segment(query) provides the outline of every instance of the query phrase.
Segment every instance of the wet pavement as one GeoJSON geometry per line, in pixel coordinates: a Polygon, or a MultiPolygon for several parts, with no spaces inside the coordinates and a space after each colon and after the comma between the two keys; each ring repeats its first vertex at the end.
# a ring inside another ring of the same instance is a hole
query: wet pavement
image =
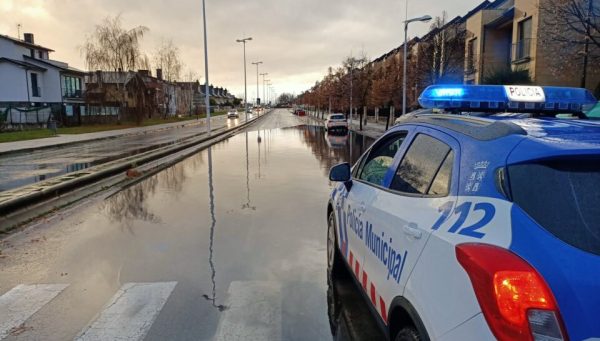
{"type": "MultiPolygon", "coordinates": [[[[141,134],[126,135],[108,139],[98,140],[51,148],[0,155],[0,192],[31,184],[72,172],[77,171],[125,157],[172,144],[202,133],[206,131],[206,127],[202,125],[190,126],[152,131],[141,134]]],[[[230,127],[243,123],[244,119],[228,119],[223,116],[212,119],[213,129],[225,126],[230,127]]]]}
{"type": "MultiPolygon", "coordinates": [[[[347,321],[338,320],[341,311],[359,306],[354,285],[345,278],[329,287],[326,278],[326,201],[332,186],[327,177],[329,167],[340,162],[356,160],[373,140],[360,135],[326,136],[322,126],[314,125],[308,117],[298,118],[284,110],[278,110],[243,132],[109,197],[91,199],[0,241],[0,303],[14,307],[8,313],[0,311],[0,339],[15,340],[123,339],[128,340],[229,340],[233,339],[344,340],[349,338],[347,321]]],[[[361,326],[363,339],[378,339],[380,334],[370,328],[372,317],[358,309],[350,314],[361,326]]]]}

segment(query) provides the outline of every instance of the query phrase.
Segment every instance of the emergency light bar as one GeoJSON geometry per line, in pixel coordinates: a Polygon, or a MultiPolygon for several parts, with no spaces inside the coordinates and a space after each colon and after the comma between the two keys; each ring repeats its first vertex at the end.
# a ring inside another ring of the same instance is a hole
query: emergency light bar
{"type": "Polygon", "coordinates": [[[587,89],[566,87],[514,86],[510,85],[506,86],[496,85],[433,85],[426,88],[418,99],[422,107],[430,109],[443,109],[453,111],[484,111],[507,112],[526,112],[581,113],[586,105],[593,106],[598,102],[587,89]]]}

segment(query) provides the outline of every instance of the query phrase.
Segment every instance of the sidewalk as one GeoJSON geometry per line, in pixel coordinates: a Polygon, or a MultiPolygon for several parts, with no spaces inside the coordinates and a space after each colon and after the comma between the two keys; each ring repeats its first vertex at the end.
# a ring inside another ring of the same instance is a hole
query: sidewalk
{"type": "MultiPolygon", "coordinates": [[[[176,128],[187,127],[198,125],[205,125],[206,118],[197,120],[183,121],[143,127],[139,127],[90,133],[78,134],[65,134],[47,138],[10,142],[0,143],[0,154],[7,153],[52,147],[57,146],[118,137],[128,135],[144,134],[150,132],[176,128]]],[[[211,118],[211,123],[215,123],[226,119],[226,115],[211,118]]]]}

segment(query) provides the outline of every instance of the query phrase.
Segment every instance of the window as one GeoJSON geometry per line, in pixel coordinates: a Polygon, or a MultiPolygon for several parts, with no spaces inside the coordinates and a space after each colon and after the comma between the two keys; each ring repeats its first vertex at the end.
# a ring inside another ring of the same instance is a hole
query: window
{"type": "Polygon", "coordinates": [[[39,59],[43,59],[43,52],[40,50],[38,50],[38,57],[39,59]]]}
{"type": "Polygon", "coordinates": [[[30,56],[31,58],[35,58],[35,51],[34,49],[30,49],[30,56]]]}
{"type": "Polygon", "coordinates": [[[448,193],[449,183],[453,161],[453,154],[450,147],[444,143],[432,137],[422,134],[418,134],[411,145],[399,166],[392,182],[391,189],[406,193],[436,195],[445,195],[448,193]]]}
{"type": "Polygon", "coordinates": [[[36,73],[32,73],[30,74],[31,80],[32,96],[35,97],[41,97],[40,92],[41,92],[39,87],[38,84],[38,76],[36,73]]]}
{"type": "Polygon", "coordinates": [[[80,95],[81,85],[81,79],[76,77],[68,76],[64,76],[63,79],[63,90],[64,96],[69,97],[77,97],[80,95]]]}
{"type": "Polygon", "coordinates": [[[466,71],[468,74],[473,73],[476,71],[475,66],[476,61],[477,61],[475,56],[477,49],[476,51],[477,43],[477,38],[475,38],[468,41],[467,50],[467,69],[466,71]]]}
{"type": "Polygon", "coordinates": [[[380,186],[384,186],[384,179],[387,172],[392,164],[394,157],[399,149],[407,134],[405,132],[393,135],[382,141],[377,145],[373,147],[366,158],[364,158],[364,162],[359,170],[359,179],[380,186]]]}
{"type": "Polygon", "coordinates": [[[532,33],[532,19],[528,18],[518,23],[517,42],[515,45],[515,60],[517,60],[530,57],[530,52],[532,33]]]}
{"type": "Polygon", "coordinates": [[[443,196],[448,195],[449,191],[450,183],[452,172],[452,168],[454,161],[454,154],[451,150],[446,157],[443,163],[433,181],[430,188],[427,193],[428,195],[443,196]]]}
{"type": "Polygon", "coordinates": [[[510,185],[513,201],[541,226],[561,240],[581,250],[600,255],[600,211],[597,206],[600,199],[600,160],[570,159],[566,160],[555,160],[510,166],[508,172],[510,185]]]}

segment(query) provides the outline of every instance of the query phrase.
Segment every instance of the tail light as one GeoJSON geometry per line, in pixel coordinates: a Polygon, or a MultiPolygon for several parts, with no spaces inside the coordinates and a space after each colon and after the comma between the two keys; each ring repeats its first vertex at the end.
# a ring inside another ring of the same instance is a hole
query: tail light
{"type": "Polygon", "coordinates": [[[556,302],[549,287],[535,269],[520,257],[505,249],[487,244],[468,243],[457,245],[456,250],[457,260],[466,271],[470,279],[484,316],[494,335],[500,340],[526,340],[530,341],[555,340],[567,340],[567,338],[556,302]]]}

